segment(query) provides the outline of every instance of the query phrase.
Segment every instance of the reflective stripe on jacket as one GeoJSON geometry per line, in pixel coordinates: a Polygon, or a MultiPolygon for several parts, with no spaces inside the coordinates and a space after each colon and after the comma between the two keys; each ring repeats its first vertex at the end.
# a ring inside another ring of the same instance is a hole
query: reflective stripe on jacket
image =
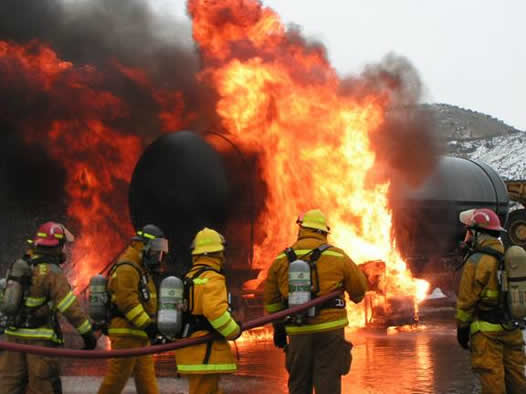
{"type": "MultiPolygon", "coordinates": [[[[317,263],[319,279],[319,292],[317,296],[325,295],[339,288],[344,289],[348,294],[350,299],[356,303],[360,302],[363,298],[367,289],[367,281],[364,275],[353,261],[340,248],[332,247],[323,252],[317,263]]],[[[272,264],[268,271],[264,289],[264,303],[266,312],[273,313],[286,308],[288,295],[288,272],[289,262],[285,254],[281,253],[272,264]]],[[[328,331],[348,326],[347,314],[346,309],[328,308],[320,310],[317,316],[308,319],[307,323],[300,326],[286,326],[287,334],[291,335],[321,332],[328,331]]],[[[301,228],[297,242],[292,247],[299,258],[327,242],[326,236],[306,228],[301,228]]],[[[314,288],[318,288],[317,279],[313,274],[314,288]]]]}
{"type": "Polygon", "coordinates": [[[477,320],[477,321],[472,322],[470,326],[470,334],[473,335],[478,332],[499,332],[504,330],[504,327],[500,324],[495,324],[483,321],[481,321],[477,320]]]}
{"type": "MultiPolygon", "coordinates": [[[[229,311],[227,289],[224,276],[214,271],[204,271],[194,282],[194,288],[190,295],[189,305],[193,306],[193,314],[204,316],[209,322],[224,338],[214,340],[210,346],[210,355],[206,361],[207,344],[196,345],[176,350],[176,357],[178,372],[185,374],[231,373],[237,371],[237,365],[227,339],[237,337],[240,330],[238,323],[233,319],[229,311]]],[[[222,252],[207,256],[203,255],[194,257],[194,265],[186,277],[191,277],[204,266],[208,266],[219,272],[223,264],[224,258],[222,252]]],[[[209,331],[198,331],[193,333],[191,337],[203,336],[209,331]]]]}
{"type": "Polygon", "coordinates": [[[45,340],[60,344],[63,343],[62,339],[58,337],[56,332],[52,329],[48,328],[44,327],[32,329],[24,328],[17,328],[19,329],[11,328],[6,330],[5,333],[10,336],[20,338],[31,340],[45,340]]]}
{"type": "Polygon", "coordinates": [[[28,295],[24,300],[24,306],[28,315],[35,321],[41,321],[42,325],[37,328],[10,327],[5,333],[10,336],[31,340],[47,340],[61,344],[62,340],[52,325],[52,321],[56,319],[56,312],[60,312],[82,336],[93,329],[86,314],[82,309],[80,304],[72,290],[70,284],[59,265],[43,263],[44,257],[35,253],[31,258],[36,259],[40,262],[33,267],[31,285],[29,289],[28,295]]]}
{"type": "Polygon", "coordinates": [[[119,266],[112,272],[108,282],[108,289],[112,302],[122,315],[117,317],[112,318],[108,331],[109,336],[132,336],[136,337],[147,338],[147,333],[143,330],[154,321],[157,311],[157,292],[152,277],[146,270],[143,265],[141,255],[143,247],[143,243],[139,241],[133,241],[119,258],[116,264],[125,262],[131,264],[123,264],[119,266]],[[149,291],[150,297],[148,301],[142,300],[139,294],[140,283],[142,274],[147,277],[147,287],[149,291]]]}

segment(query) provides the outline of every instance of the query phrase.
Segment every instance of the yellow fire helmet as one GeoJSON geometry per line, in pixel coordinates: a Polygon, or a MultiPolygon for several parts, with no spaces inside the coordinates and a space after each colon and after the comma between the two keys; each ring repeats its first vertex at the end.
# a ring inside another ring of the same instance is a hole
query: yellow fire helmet
{"type": "Polygon", "coordinates": [[[219,233],[211,229],[205,227],[205,228],[197,233],[192,243],[191,247],[192,251],[192,255],[197,255],[223,251],[226,243],[224,237],[219,233]]]}
{"type": "Polygon", "coordinates": [[[330,228],[327,224],[326,217],[322,211],[318,209],[313,209],[306,212],[301,216],[297,220],[297,224],[303,227],[318,230],[328,233],[330,232],[330,228]]]}

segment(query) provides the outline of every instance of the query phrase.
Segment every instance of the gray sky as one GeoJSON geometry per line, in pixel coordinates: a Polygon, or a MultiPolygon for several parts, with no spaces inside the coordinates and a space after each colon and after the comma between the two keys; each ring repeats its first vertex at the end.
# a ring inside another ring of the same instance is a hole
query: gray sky
{"type": "MultiPolygon", "coordinates": [[[[379,62],[389,51],[405,56],[416,66],[426,87],[424,101],[446,103],[486,113],[522,130],[526,130],[526,30],[523,26],[526,18],[526,2],[522,0],[443,0],[437,1],[419,0],[263,0],[264,4],[276,10],[285,23],[294,23],[300,25],[307,36],[321,41],[326,45],[332,63],[340,74],[359,73],[365,64],[379,62]]],[[[163,12],[186,18],[185,10],[186,0],[149,0],[163,12]]]]}

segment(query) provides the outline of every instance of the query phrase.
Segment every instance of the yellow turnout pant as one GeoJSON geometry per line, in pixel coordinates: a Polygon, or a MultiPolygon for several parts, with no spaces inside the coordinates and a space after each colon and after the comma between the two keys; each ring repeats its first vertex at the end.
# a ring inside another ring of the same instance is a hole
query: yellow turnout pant
{"type": "MultiPolygon", "coordinates": [[[[98,392],[100,394],[117,394],[121,393],[129,377],[134,376],[137,393],[142,394],[159,394],[159,390],[155,374],[155,370],[152,355],[127,358],[110,359],[108,363],[106,375],[98,392]]],[[[112,349],[127,349],[148,346],[150,342],[147,338],[133,337],[118,337],[110,336],[112,349]]]]}
{"type": "Polygon", "coordinates": [[[522,334],[519,329],[511,331],[487,332],[477,332],[471,337],[472,365],[473,371],[479,375],[482,387],[482,394],[522,394],[526,393],[526,356],[524,352],[524,344],[522,334]]]}
{"type": "Polygon", "coordinates": [[[189,394],[223,394],[223,391],[219,387],[220,374],[193,374],[188,376],[189,382],[189,394]]]}
{"type": "MultiPolygon", "coordinates": [[[[61,394],[62,390],[60,376],[60,365],[58,359],[25,353],[5,351],[0,351],[0,394],[22,394],[26,393],[61,394]]],[[[42,341],[18,339],[6,336],[8,342],[30,345],[54,347],[54,343],[47,341],[42,341]]]]}

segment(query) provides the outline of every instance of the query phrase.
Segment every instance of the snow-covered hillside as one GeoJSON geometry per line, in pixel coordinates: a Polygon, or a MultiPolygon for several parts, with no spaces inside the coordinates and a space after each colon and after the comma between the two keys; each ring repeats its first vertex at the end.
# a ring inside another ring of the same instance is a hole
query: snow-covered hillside
{"type": "Polygon", "coordinates": [[[446,154],[453,156],[462,157],[486,163],[495,169],[504,180],[526,180],[526,132],[518,130],[491,116],[474,111],[446,104],[423,104],[422,109],[432,112],[436,124],[437,134],[446,146],[446,154]]]}
{"type": "Polygon", "coordinates": [[[486,163],[495,169],[504,180],[526,180],[526,132],[518,132],[511,135],[493,137],[464,141],[451,140],[448,144],[448,150],[450,154],[468,158],[486,163]]]}

